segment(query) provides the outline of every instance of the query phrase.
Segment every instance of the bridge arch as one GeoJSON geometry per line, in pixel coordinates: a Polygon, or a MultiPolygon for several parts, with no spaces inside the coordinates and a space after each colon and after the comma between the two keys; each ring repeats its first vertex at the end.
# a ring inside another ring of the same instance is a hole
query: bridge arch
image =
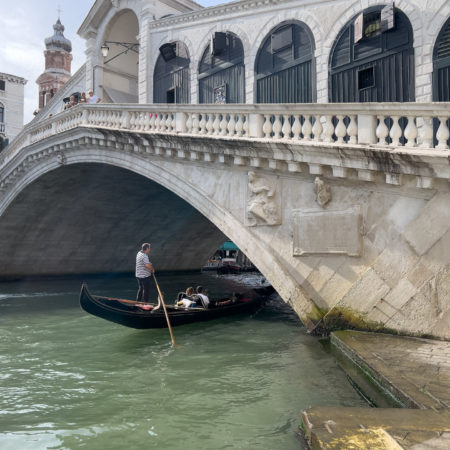
{"type": "MultiPolygon", "coordinates": [[[[124,169],[128,172],[140,175],[165,188],[190,205],[215,226],[208,228],[208,232],[215,229],[220,231],[215,234],[223,239],[224,235],[232,239],[255,264],[277,290],[284,300],[293,305],[304,322],[308,325],[312,324],[311,317],[317,317],[317,312],[311,300],[306,297],[281,260],[274,256],[268,246],[264,243],[232,213],[204,192],[200,186],[196,185],[196,181],[202,173],[204,177],[211,176],[211,182],[216,181],[218,175],[206,167],[202,170],[197,167],[193,170],[184,164],[180,164],[179,168],[186,167],[184,175],[162,161],[149,160],[141,155],[132,155],[121,152],[113,152],[88,145],[84,147],[71,150],[71,154],[65,159],[50,157],[44,157],[30,169],[22,173],[21,179],[16,181],[14,188],[9,191],[8,197],[3,205],[0,215],[4,215],[6,203],[13,207],[13,203],[26,189],[33,181],[37,181],[49,173],[57,174],[58,170],[79,164],[99,164],[124,169]],[[192,173],[192,179],[187,178],[188,173],[192,173]]],[[[243,169],[242,180],[247,180],[247,173],[243,169]]],[[[115,229],[114,219],[111,217],[111,230],[115,229]]],[[[236,187],[242,191],[242,182],[236,187]]],[[[221,169],[222,176],[226,176],[221,169]]]]}

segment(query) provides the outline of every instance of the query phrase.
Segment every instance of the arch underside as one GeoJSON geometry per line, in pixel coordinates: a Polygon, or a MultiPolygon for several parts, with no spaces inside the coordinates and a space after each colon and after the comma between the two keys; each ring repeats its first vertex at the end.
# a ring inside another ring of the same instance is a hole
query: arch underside
{"type": "Polygon", "coordinates": [[[164,187],[142,176],[122,168],[96,163],[86,163],[65,166],[44,174],[24,189],[9,206],[0,219],[1,248],[0,257],[0,274],[4,277],[88,273],[129,272],[134,270],[135,253],[142,242],[152,242],[152,258],[157,270],[176,270],[199,269],[205,261],[226,238],[222,232],[199,212],[185,201],[164,187]]]}

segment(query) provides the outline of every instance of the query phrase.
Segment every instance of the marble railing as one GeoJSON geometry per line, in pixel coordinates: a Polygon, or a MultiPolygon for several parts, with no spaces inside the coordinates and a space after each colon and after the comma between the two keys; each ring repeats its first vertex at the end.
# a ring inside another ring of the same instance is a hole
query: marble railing
{"type": "Polygon", "coordinates": [[[90,127],[123,130],[142,133],[155,133],[189,135],[222,139],[254,139],[268,141],[278,141],[294,144],[318,143],[339,146],[369,145],[373,148],[380,147],[401,148],[405,151],[414,148],[448,150],[449,146],[450,103],[360,103],[356,104],[273,104],[245,105],[168,105],[112,104],[80,105],[37,123],[27,126],[5,151],[11,155],[22,147],[77,127],[90,127]]]}

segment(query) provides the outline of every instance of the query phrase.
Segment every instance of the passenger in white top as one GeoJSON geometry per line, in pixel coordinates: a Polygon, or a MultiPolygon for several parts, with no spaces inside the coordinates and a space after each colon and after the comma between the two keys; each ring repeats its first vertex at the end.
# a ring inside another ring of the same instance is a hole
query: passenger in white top
{"type": "Polygon", "coordinates": [[[197,296],[200,298],[202,305],[205,309],[208,308],[210,302],[208,296],[203,293],[203,287],[201,286],[197,286],[196,291],[197,296]]]}
{"type": "Polygon", "coordinates": [[[149,302],[149,295],[150,281],[151,275],[155,272],[152,264],[149,260],[148,256],[150,252],[151,245],[148,243],[143,243],[140,251],[136,254],[136,269],[135,274],[139,287],[136,300],[139,302],[149,302]]]}

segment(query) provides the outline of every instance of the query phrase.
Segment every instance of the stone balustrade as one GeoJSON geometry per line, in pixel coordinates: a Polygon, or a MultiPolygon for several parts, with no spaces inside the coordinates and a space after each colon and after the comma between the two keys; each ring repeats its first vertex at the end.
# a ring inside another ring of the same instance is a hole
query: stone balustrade
{"type": "Polygon", "coordinates": [[[369,146],[373,148],[397,148],[407,152],[410,148],[449,150],[450,105],[446,103],[359,103],[355,104],[291,104],[227,105],[173,105],[111,104],[81,105],[48,118],[38,123],[27,126],[4,152],[4,162],[22,147],[77,127],[89,127],[124,130],[145,133],[179,134],[222,139],[246,139],[283,142],[291,144],[306,144],[317,143],[334,146],[369,146]]]}

